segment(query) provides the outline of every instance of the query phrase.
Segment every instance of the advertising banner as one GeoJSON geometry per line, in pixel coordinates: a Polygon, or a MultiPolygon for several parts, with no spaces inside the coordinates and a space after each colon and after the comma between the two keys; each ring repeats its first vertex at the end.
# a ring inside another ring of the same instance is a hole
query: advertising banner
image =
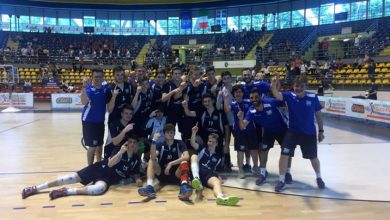
{"type": "Polygon", "coordinates": [[[82,109],[84,105],[82,105],[80,96],[82,95],[80,94],[68,94],[64,93],[66,94],[51,94],[51,104],[52,110],[80,110],[82,109]]]}
{"type": "Polygon", "coordinates": [[[12,94],[12,98],[10,99],[9,94],[10,93],[0,93],[0,109],[4,109],[10,106],[11,104],[11,100],[12,99],[12,106],[18,108],[34,108],[33,93],[14,93],[12,94]]]}

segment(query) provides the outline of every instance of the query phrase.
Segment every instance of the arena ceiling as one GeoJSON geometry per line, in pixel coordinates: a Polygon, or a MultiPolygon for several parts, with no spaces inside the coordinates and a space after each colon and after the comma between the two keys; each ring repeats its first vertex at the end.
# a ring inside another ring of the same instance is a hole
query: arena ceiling
{"type": "Polygon", "coordinates": [[[30,0],[33,1],[43,2],[60,3],[66,3],[87,4],[109,4],[130,5],[147,5],[166,4],[186,4],[195,3],[216,2],[221,2],[225,1],[228,2],[225,0],[30,0]]]}

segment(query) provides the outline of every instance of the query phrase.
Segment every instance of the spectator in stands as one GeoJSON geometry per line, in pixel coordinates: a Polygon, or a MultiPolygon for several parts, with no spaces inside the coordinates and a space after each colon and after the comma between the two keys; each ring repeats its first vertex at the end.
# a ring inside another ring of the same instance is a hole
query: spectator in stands
{"type": "Polygon", "coordinates": [[[231,59],[235,59],[234,58],[236,51],[234,50],[236,50],[234,45],[232,44],[230,48],[230,55],[231,59]]]}
{"type": "Polygon", "coordinates": [[[368,63],[368,75],[370,79],[374,79],[376,72],[375,73],[376,65],[373,59],[370,59],[368,63]]]}
{"type": "Polygon", "coordinates": [[[31,92],[32,88],[32,85],[30,80],[26,80],[23,85],[23,91],[24,93],[28,93],[31,92]]]}
{"type": "Polygon", "coordinates": [[[244,59],[245,52],[245,48],[243,44],[242,43],[239,49],[240,55],[241,55],[240,59],[244,59]]]}
{"type": "Polygon", "coordinates": [[[368,92],[368,99],[375,100],[377,100],[377,92],[378,88],[375,82],[375,79],[371,78],[371,86],[368,92]]]}

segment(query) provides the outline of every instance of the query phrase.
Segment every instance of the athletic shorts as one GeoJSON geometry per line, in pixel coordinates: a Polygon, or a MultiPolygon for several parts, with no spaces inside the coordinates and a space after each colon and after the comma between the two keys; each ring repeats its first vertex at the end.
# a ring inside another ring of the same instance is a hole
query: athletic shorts
{"type": "Polygon", "coordinates": [[[262,142],[263,133],[263,129],[259,124],[255,124],[256,128],[257,138],[257,146],[261,147],[260,146],[260,145],[262,142]]]}
{"type": "Polygon", "coordinates": [[[285,137],[283,141],[282,155],[292,156],[294,155],[294,151],[297,145],[300,145],[302,153],[303,158],[306,159],[313,159],[317,158],[317,139],[316,135],[308,135],[306,134],[289,131],[287,131],[285,137]]]}
{"type": "Polygon", "coordinates": [[[207,183],[209,179],[213,177],[217,177],[218,179],[218,175],[214,172],[210,171],[204,171],[200,170],[200,179],[203,186],[207,187],[208,185],[207,183]]]}
{"type": "Polygon", "coordinates": [[[81,180],[80,183],[84,185],[87,185],[91,183],[95,183],[98,181],[104,181],[109,187],[110,183],[110,169],[106,164],[104,168],[103,168],[101,163],[96,163],[79,170],[77,173],[81,180]]]}
{"type": "Polygon", "coordinates": [[[274,147],[274,142],[276,141],[281,145],[279,146],[283,146],[283,143],[285,135],[287,131],[288,130],[286,130],[279,132],[273,132],[265,130],[264,129],[263,137],[263,141],[261,150],[263,151],[267,151],[272,148],[274,147]]]}
{"type": "Polygon", "coordinates": [[[169,175],[165,175],[165,165],[159,163],[161,170],[161,171],[160,175],[156,175],[156,177],[160,182],[162,184],[180,184],[180,179],[176,177],[175,173],[179,166],[179,165],[172,166],[170,170],[169,175]]]}
{"type": "Polygon", "coordinates": [[[235,131],[233,132],[234,140],[234,147],[235,151],[245,152],[247,150],[257,150],[258,148],[258,143],[257,132],[256,130],[252,130],[252,131],[245,132],[241,131],[235,131]]]}
{"type": "Polygon", "coordinates": [[[86,146],[91,147],[95,147],[103,145],[104,134],[105,128],[104,122],[102,123],[96,123],[83,121],[82,124],[83,134],[83,138],[86,146]]]}

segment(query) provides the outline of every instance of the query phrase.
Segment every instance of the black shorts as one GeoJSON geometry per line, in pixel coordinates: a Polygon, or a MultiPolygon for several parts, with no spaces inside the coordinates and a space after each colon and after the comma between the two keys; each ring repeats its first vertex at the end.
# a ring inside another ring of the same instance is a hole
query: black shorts
{"type": "Polygon", "coordinates": [[[87,185],[91,183],[95,183],[98,181],[104,181],[107,185],[107,189],[110,184],[110,169],[106,164],[104,168],[103,168],[101,163],[96,163],[79,170],[77,173],[81,180],[80,183],[84,185],[87,185]]]}
{"type": "Polygon", "coordinates": [[[176,177],[175,173],[179,166],[179,165],[172,166],[170,170],[169,175],[165,175],[165,167],[166,165],[159,163],[161,170],[161,171],[160,175],[156,175],[156,177],[160,182],[162,184],[180,184],[180,179],[176,177]]]}
{"type": "Polygon", "coordinates": [[[83,121],[82,124],[83,134],[83,138],[86,146],[91,147],[95,147],[103,145],[103,141],[104,137],[105,127],[104,123],[95,123],[83,121]]]}
{"type": "Polygon", "coordinates": [[[200,170],[200,174],[199,172],[201,182],[203,186],[208,186],[208,184],[207,183],[210,178],[214,177],[218,178],[218,176],[215,172],[205,171],[200,170]]]}
{"type": "Polygon", "coordinates": [[[306,134],[289,131],[287,131],[285,137],[283,141],[282,155],[294,156],[294,151],[297,145],[300,145],[302,153],[303,158],[306,159],[313,159],[317,158],[317,139],[316,135],[308,135],[306,134]]]}
{"type": "Polygon", "coordinates": [[[234,147],[235,151],[245,152],[247,150],[257,150],[258,148],[258,144],[257,131],[255,130],[251,130],[253,131],[246,132],[240,131],[236,132],[236,131],[233,132],[234,140],[234,147]]]}
{"type": "Polygon", "coordinates": [[[259,124],[255,124],[256,128],[257,138],[257,146],[260,147],[263,140],[262,141],[263,135],[263,129],[259,124]]]}
{"type": "Polygon", "coordinates": [[[267,151],[275,146],[274,145],[275,140],[281,145],[279,146],[283,146],[283,143],[285,135],[287,131],[287,128],[286,130],[279,132],[273,132],[265,130],[264,129],[263,137],[263,141],[261,150],[263,151],[267,151]]]}

